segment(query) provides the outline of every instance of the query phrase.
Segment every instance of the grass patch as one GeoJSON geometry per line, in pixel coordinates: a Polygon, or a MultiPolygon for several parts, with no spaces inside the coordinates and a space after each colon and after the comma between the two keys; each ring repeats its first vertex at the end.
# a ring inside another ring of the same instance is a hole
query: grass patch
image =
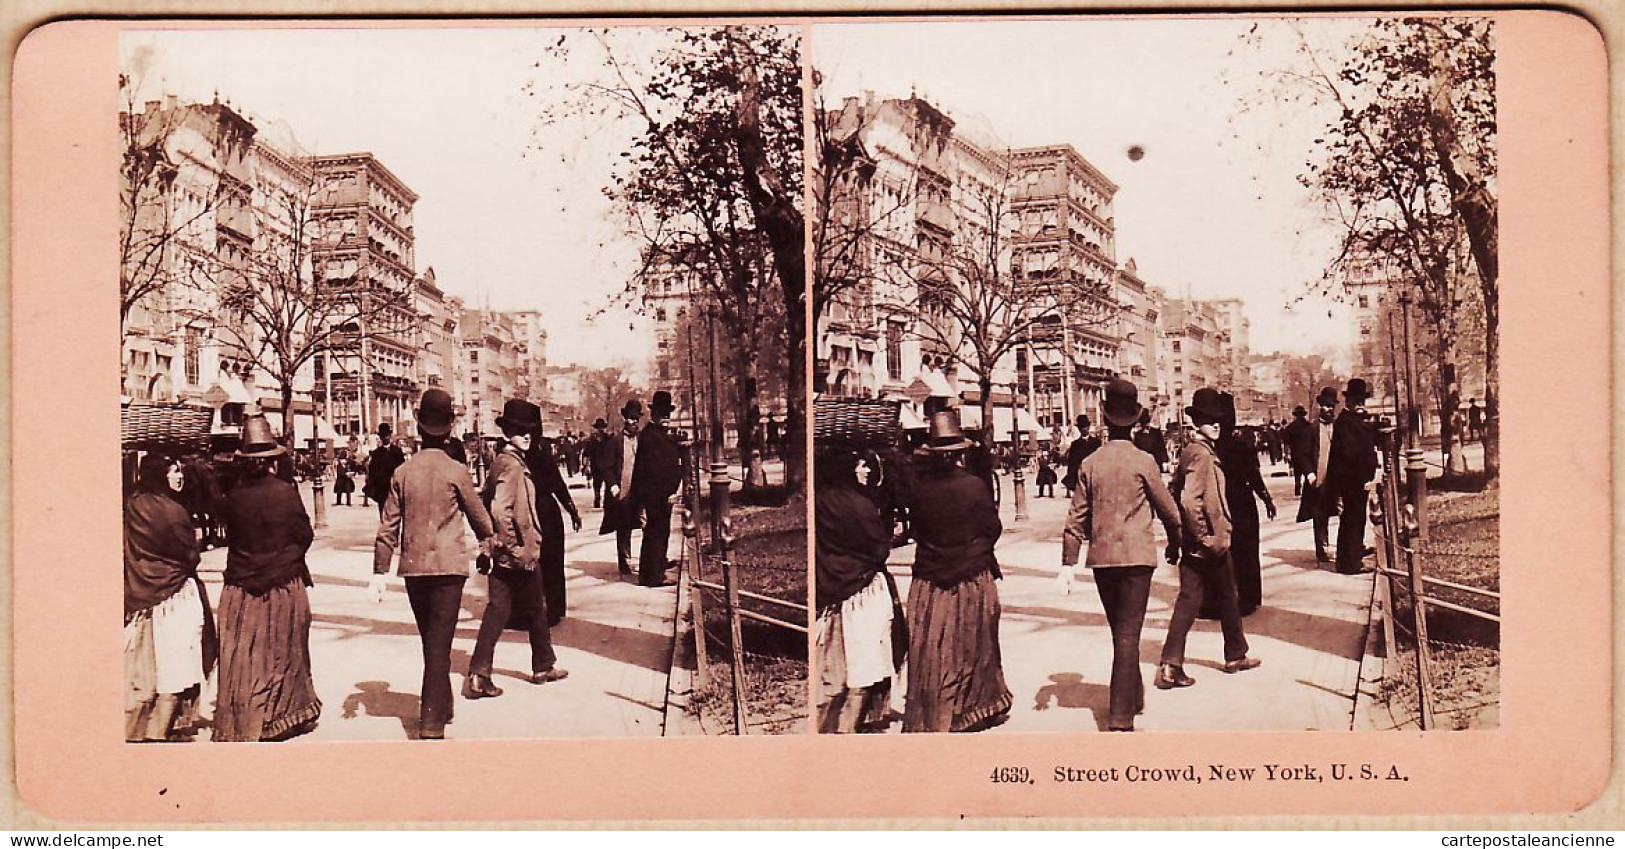
{"type": "MultiPolygon", "coordinates": [[[[1461,729],[1498,726],[1500,691],[1499,666],[1500,631],[1499,624],[1447,609],[1430,607],[1427,615],[1433,707],[1439,727],[1461,729]]],[[[1499,488],[1491,488],[1479,492],[1443,494],[1428,499],[1429,540],[1421,546],[1423,575],[1490,591],[1499,592],[1499,488]]],[[[1419,711],[1416,677],[1415,642],[1411,623],[1415,620],[1407,592],[1395,592],[1393,612],[1398,645],[1393,648],[1379,696],[1397,720],[1414,722],[1419,711]]],[[[1499,614],[1498,599],[1430,584],[1427,595],[1464,607],[1499,614]]]]}

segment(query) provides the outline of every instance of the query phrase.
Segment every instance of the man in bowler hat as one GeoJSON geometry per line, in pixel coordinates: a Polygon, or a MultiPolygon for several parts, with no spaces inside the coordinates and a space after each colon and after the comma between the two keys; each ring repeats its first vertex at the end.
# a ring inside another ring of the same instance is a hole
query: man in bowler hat
{"type": "Polygon", "coordinates": [[[1101,446],[1100,440],[1090,433],[1091,422],[1086,415],[1078,415],[1076,419],[1076,425],[1079,435],[1069,446],[1067,454],[1067,473],[1062,482],[1070,497],[1077,485],[1079,464],[1101,446]]]}
{"type": "Polygon", "coordinates": [[[1365,552],[1364,538],[1368,492],[1378,470],[1375,430],[1364,407],[1370,394],[1366,381],[1355,377],[1349,381],[1344,392],[1345,406],[1333,424],[1323,483],[1324,494],[1337,503],[1341,515],[1337,537],[1336,566],[1338,573],[1355,574],[1372,570],[1363,563],[1365,552]]]}
{"type": "Polygon", "coordinates": [[[1337,513],[1336,498],[1326,489],[1337,403],[1337,391],[1332,387],[1323,387],[1316,399],[1318,412],[1315,420],[1297,433],[1293,451],[1294,469],[1303,475],[1304,481],[1296,522],[1312,521],[1317,562],[1330,562],[1331,558],[1327,551],[1329,536],[1329,518],[1337,513]]]}
{"type": "Polygon", "coordinates": [[[653,394],[649,410],[649,421],[639,434],[635,463],[631,478],[631,497],[645,519],[639,558],[639,584],[649,588],[669,585],[665,577],[672,510],[671,498],[678,490],[682,481],[682,449],[664,426],[674,407],[670,392],[662,390],[653,394]]]}
{"type": "Polygon", "coordinates": [[[452,397],[442,389],[431,388],[422,395],[416,417],[421,450],[399,467],[391,479],[374,548],[373,597],[382,600],[383,579],[398,551],[400,573],[420,636],[424,668],[421,688],[420,739],[442,739],[453,710],[450,655],[463,593],[473,555],[462,532],[465,520],[479,541],[481,553],[488,553],[494,525],[476,490],[467,465],[447,454],[454,417],[452,397]]]}
{"type": "Polygon", "coordinates": [[[1103,605],[1113,639],[1113,664],[1110,684],[1108,730],[1133,731],[1135,716],[1144,704],[1144,688],[1139,666],[1141,637],[1157,555],[1151,522],[1153,514],[1160,520],[1168,541],[1162,556],[1171,564],[1180,561],[1181,524],[1177,505],[1161,479],[1161,469],[1150,454],[1134,445],[1131,431],[1142,413],[1134,383],[1119,378],[1106,385],[1102,407],[1109,440],[1080,464],[1078,483],[1063,530],[1061,590],[1067,593],[1083,540],[1090,540],[1087,561],[1103,605]]]}
{"type": "Polygon", "coordinates": [[[395,472],[405,461],[405,456],[400,447],[392,443],[393,430],[389,422],[379,424],[377,431],[381,443],[371,452],[368,463],[364,496],[372,498],[376,503],[382,519],[385,501],[389,493],[391,480],[395,472]]]}

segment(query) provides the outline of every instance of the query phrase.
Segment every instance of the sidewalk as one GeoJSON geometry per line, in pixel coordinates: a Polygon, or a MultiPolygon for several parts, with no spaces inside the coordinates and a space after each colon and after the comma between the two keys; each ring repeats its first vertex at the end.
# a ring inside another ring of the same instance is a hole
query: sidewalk
{"type": "MultiPolygon", "coordinates": [[[[675,590],[643,588],[617,575],[613,535],[597,535],[600,516],[580,478],[572,478],[572,493],[583,518],[582,531],[566,533],[567,618],[551,632],[561,667],[571,672],[566,680],[537,687],[516,677],[529,670],[529,645],[523,632],[506,630],[496,649],[494,682],[506,692],[502,697],[472,701],[456,696],[456,719],[447,730],[448,739],[661,736],[673,642],[675,590]]],[[[422,667],[421,646],[401,579],[390,577],[385,599],[376,605],[367,596],[378,516],[376,506],[359,506],[326,506],[328,527],[320,530],[307,558],[315,585],[310,591],[314,619],[310,637],[313,672],[324,710],[318,727],[297,741],[410,739],[417,734],[422,667]]],[[[452,654],[453,687],[460,690],[486,601],[486,577],[475,575],[466,583],[452,654]]],[[[212,603],[218,603],[225,551],[205,552],[202,569],[212,603]]],[[[302,487],[309,510],[309,487],[302,487]]]]}
{"type": "MultiPolygon", "coordinates": [[[[1265,661],[1260,668],[1236,675],[1223,674],[1222,636],[1217,621],[1198,620],[1188,639],[1186,670],[1199,683],[1187,689],[1159,691],[1151,684],[1178,591],[1178,568],[1163,563],[1156,571],[1141,646],[1141,669],[1146,685],[1146,711],[1135,722],[1139,731],[1194,730],[1349,730],[1353,721],[1354,700],[1365,646],[1373,584],[1371,575],[1345,576],[1315,561],[1310,523],[1294,524],[1297,504],[1289,477],[1270,477],[1285,464],[1263,469],[1279,515],[1261,526],[1264,606],[1243,621],[1252,655],[1265,661]]],[[[1028,498],[1030,519],[1015,523],[1011,478],[1002,478],[1004,535],[996,551],[1002,572],[1000,641],[1006,681],[1015,698],[1010,720],[993,733],[1105,731],[1112,647],[1109,629],[1088,569],[1079,566],[1070,595],[1060,595],[1056,583],[1066,505],[1063,488],[1057,487],[1057,498],[1028,498]]],[[[889,562],[905,593],[914,552],[912,546],[895,549],[889,562]]],[[[1028,480],[1029,497],[1037,491],[1028,480]]],[[[901,688],[895,706],[901,711],[901,688]]]]}

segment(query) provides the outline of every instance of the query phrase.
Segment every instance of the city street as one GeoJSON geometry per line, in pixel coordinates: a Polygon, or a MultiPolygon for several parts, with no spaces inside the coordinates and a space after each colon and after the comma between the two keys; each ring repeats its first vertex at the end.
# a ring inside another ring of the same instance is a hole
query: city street
{"type": "MultiPolygon", "coordinates": [[[[591,493],[581,478],[571,478],[572,494],[583,519],[583,530],[569,533],[566,543],[568,617],[551,632],[561,667],[571,672],[565,680],[536,687],[517,677],[530,669],[528,644],[524,632],[507,630],[496,649],[494,682],[505,691],[502,697],[472,701],[457,695],[449,739],[614,736],[661,736],[674,631],[675,589],[644,589],[617,574],[613,535],[597,535],[601,512],[591,507],[591,493]]],[[[295,740],[407,740],[417,734],[422,667],[420,644],[402,581],[391,576],[385,600],[374,604],[367,595],[378,516],[374,506],[333,506],[328,493],[327,528],[320,530],[307,558],[315,585],[310,592],[314,620],[310,637],[313,673],[324,710],[316,730],[295,740]]],[[[460,690],[485,605],[486,578],[476,575],[466,583],[452,655],[453,685],[460,690]]],[[[218,603],[226,551],[217,549],[204,554],[203,571],[211,600],[218,603]]],[[[301,486],[309,510],[309,484],[301,486]]]]}
{"type": "MultiPolygon", "coordinates": [[[[1311,523],[1294,524],[1297,499],[1285,466],[1265,463],[1264,476],[1280,513],[1261,527],[1264,606],[1243,621],[1253,656],[1264,660],[1261,668],[1233,675],[1223,673],[1222,638],[1217,621],[1198,620],[1188,639],[1186,670],[1198,683],[1191,688],[1160,691],[1151,684],[1178,591],[1178,568],[1162,564],[1156,571],[1141,646],[1141,667],[1146,685],[1146,710],[1136,721],[1136,730],[1350,730],[1374,587],[1371,575],[1345,576],[1314,560],[1311,523]]],[[[1030,474],[1027,481],[1029,520],[1015,523],[1011,477],[1002,476],[1004,534],[996,550],[1002,573],[1000,639],[1004,673],[1015,700],[1010,719],[994,732],[1080,732],[1105,730],[1112,643],[1104,612],[1088,570],[1080,565],[1069,596],[1060,594],[1056,580],[1066,508],[1065,490],[1057,485],[1055,498],[1035,498],[1030,474]]],[[[895,549],[889,563],[904,593],[914,547],[895,549]]],[[[896,688],[895,708],[902,709],[901,688],[896,688]]]]}

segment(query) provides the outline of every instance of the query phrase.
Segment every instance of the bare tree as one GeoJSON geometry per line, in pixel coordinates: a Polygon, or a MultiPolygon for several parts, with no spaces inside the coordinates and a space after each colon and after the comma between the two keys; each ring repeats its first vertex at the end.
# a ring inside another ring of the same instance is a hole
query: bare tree
{"type": "Polygon", "coordinates": [[[396,287],[361,278],[327,279],[312,263],[312,204],[314,180],[306,180],[303,191],[282,191],[264,201],[278,212],[288,230],[262,225],[254,251],[242,264],[222,264],[219,271],[221,316],[215,331],[221,341],[270,376],[277,385],[283,413],[283,437],[293,435],[292,401],[299,373],[320,355],[330,370],[333,356],[354,358],[362,369],[373,368],[364,355],[366,340],[414,334],[411,285],[396,287]]]}

